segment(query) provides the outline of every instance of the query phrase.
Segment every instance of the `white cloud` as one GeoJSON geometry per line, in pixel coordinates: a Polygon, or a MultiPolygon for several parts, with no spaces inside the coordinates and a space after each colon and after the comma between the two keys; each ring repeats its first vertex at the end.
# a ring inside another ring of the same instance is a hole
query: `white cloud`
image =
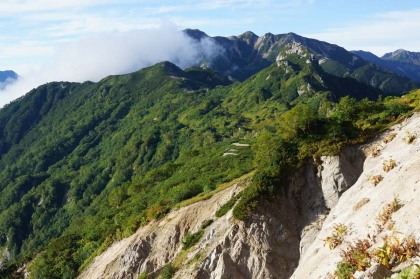
{"type": "Polygon", "coordinates": [[[115,4],[131,3],[135,3],[135,0],[59,0],[61,1],[53,0],[2,0],[0,3],[0,12],[3,16],[17,13],[21,14],[27,12],[37,12],[57,10],[70,9],[74,10],[75,9],[98,5],[115,4]]]}
{"type": "Polygon", "coordinates": [[[55,49],[55,54],[50,62],[45,64],[38,69],[29,71],[21,74],[21,78],[15,83],[6,87],[0,94],[0,107],[42,84],[51,81],[73,81],[82,82],[88,80],[97,81],[109,75],[128,73],[165,60],[172,62],[183,68],[197,64],[204,59],[209,60],[215,55],[223,51],[210,39],[196,42],[173,27],[164,27],[157,29],[103,33],[99,35],[91,36],[57,45],[55,49]]]}
{"type": "Polygon", "coordinates": [[[41,43],[36,41],[21,41],[19,44],[15,45],[7,44],[3,44],[2,47],[2,56],[7,57],[12,57],[16,58],[21,57],[29,57],[35,55],[46,55],[50,54],[53,49],[52,47],[41,43]]]}
{"type": "Polygon", "coordinates": [[[389,12],[375,15],[362,21],[356,22],[345,26],[328,29],[319,33],[303,34],[305,36],[314,38],[337,44],[344,47],[349,50],[366,50],[381,56],[385,53],[401,48],[414,51],[419,49],[420,41],[420,37],[417,35],[420,29],[420,9],[414,10],[389,12]]]}
{"type": "Polygon", "coordinates": [[[219,0],[209,1],[197,0],[195,1],[184,1],[180,4],[164,5],[158,6],[154,11],[161,14],[168,13],[178,12],[195,11],[204,11],[229,9],[230,10],[239,10],[260,9],[269,7],[271,8],[286,7],[295,6],[296,3],[291,3],[288,1],[259,0],[219,0]]]}

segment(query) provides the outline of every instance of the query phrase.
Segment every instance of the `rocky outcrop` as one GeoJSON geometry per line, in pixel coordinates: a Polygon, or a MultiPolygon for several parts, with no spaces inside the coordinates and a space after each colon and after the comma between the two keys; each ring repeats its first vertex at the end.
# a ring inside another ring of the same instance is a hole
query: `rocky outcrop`
{"type": "Polygon", "coordinates": [[[172,212],[162,221],[154,222],[139,230],[132,236],[113,245],[103,254],[96,258],[89,268],[78,277],[81,278],[136,278],[142,273],[146,273],[149,278],[156,278],[161,268],[167,263],[181,261],[182,268],[175,274],[175,278],[286,278],[291,275],[299,259],[299,236],[296,226],[297,213],[291,214],[283,214],[290,211],[291,202],[284,197],[270,203],[266,202],[254,216],[248,222],[240,222],[235,220],[230,212],[219,218],[215,218],[215,213],[219,207],[243,189],[239,186],[235,185],[216,194],[211,198],[172,212]],[[213,223],[205,229],[204,235],[194,248],[187,252],[182,250],[182,240],[188,232],[197,232],[205,220],[214,219],[213,223]]]}
{"type": "Polygon", "coordinates": [[[217,193],[210,198],[173,211],[162,220],[153,222],[141,228],[132,236],[114,244],[94,261],[78,278],[137,278],[141,274],[147,274],[148,278],[156,278],[164,266],[169,263],[176,267],[174,278],[322,278],[333,272],[339,259],[339,249],[331,250],[324,246],[324,239],[329,235],[334,224],[343,223],[350,229],[346,242],[373,232],[375,217],[383,206],[397,195],[405,205],[394,214],[398,230],[405,232],[420,232],[420,215],[412,212],[420,212],[418,187],[420,166],[419,139],[410,144],[403,141],[408,132],[420,134],[420,116],[416,115],[367,145],[351,147],[343,150],[339,156],[325,156],[314,162],[309,162],[298,171],[290,176],[289,182],[272,201],[263,201],[247,222],[234,220],[231,211],[216,219],[215,214],[219,208],[242,190],[243,181],[217,193]],[[182,241],[188,232],[193,233],[199,231],[205,221],[212,219],[212,223],[203,230],[203,235],[194,246],[186,250],[182,250],[182,241]],[[389,172],[382,171],[383,162],[390,159],[397,161],[397,167],[389,172]],[[375,187],[369,178],[379,173],[385,178],[375,187]],[[369,152],[380,145],[382,150],[378,156],[372,157],[369,152]],[[396,133],[395,139],[384,144],[384,137],[388,137],[392,133],[396,133]]]}
{"type": "MultiPolygon", "coordinates": [[[[182,240],[187,233],[197,231],[205,220],[213,219],[215,213],[218,208],[241,190],[241,186],[235,185],[216,194],[209,199],[174,211],[167,215],[165,219],[160,221],[154,221],[146,226],[141,228],[132,236],[114,244],[106,251],[102,255],[98,256],[85,272],[84,271],[78,278],[137,278],[139,274],[146,273],[151,278],[157,277],[161,268],[166,264],[173,261],[182,250],[182,240]]],[[[215,232],[218,223],[222,224],[226,221],[226,217],[219,219],[206,230],[207,233],[215,232]]]]}
{"type": "Polygon", "coordinates": [[[355,183],[363,171],[363,164],[366,157],[361,147],[349,147],[342,151],[339,156],[322,156],[320,159],[322,163],[320,166],[319,175],[321,181],[321,185],[326,207],[329,209],[333,208],[336,204],[342,193],[355,183]]]}

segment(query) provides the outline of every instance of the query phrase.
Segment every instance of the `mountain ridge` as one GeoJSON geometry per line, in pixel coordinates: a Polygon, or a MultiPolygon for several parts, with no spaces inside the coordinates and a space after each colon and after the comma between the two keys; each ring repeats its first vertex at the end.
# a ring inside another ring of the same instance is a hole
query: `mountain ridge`
{"type": "Polygon", "coordinates": [[[420,64],[412,63],[407,63],[400,60],[398,58],[394,59],[387,59],[383,57],[379,57],[370,52],[362,51],[351,51],[358,55],[366,60],[378,65],[382,67],[390,70],[402,76],[405,76],[420,83],[420,64]]]}
{"type": "Polygon", "coordinates": [[[293,42],[302,44],[310,50],[316,57],[323,69],[329,73],[341,77],[350,77],[366,84],[379,88],[388,93],[401,93],[406,92],[418,87],[418,83],[411,81],[412,77],[400,71],[395,74],[395,70],[380,64],[372,64],[364,59],[350,52],[339,46],[314,39],[306,38],[291,32],[289,33],[276,35],[269,33],[259,37],[249,30],[241,35],[226,37],[219,36],[211,37],[199,30],[186,29],[183,32],[193,40],[201,40],[204,38],[210,38],[219,46],[224,49],[224,53],[218,55],[211,61],[203,61],[208,65],[223,75],[228,76],[232,79],[242,81],[259,71],[267,67],[276,60],[276,58],[284,47],[293,42]],[[369,75],[369,79],[364,79],[367,75],[369,75]]]}
{"type": "Polygon", "coordinates": [[[413,52],[402,49],[398,49],[398,50],[384,54],[381,58],[387,60],[402,62],[411,64],[420,65],[420,52],[413,52]]]}

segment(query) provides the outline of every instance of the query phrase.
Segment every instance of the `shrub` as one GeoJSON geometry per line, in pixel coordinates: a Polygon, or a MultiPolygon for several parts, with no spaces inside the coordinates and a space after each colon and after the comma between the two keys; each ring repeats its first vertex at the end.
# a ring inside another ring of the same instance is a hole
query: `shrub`
{"type": "Polygon", "coordinates": [[[381,231],[383,227],[391,218],[392,214],[398,210],[401,206],[400,200],[399,199],[395,197],[393,201],[385,206],[380,213],[377,218],[378,222],[379,220],[379,226],[378,224],[379,231],[381,231]]]}
{"type": "Polygon", "coordinates": [[[168,279],[172,278],[176,270],[175,269],[172,265],[171,263],[167,263],[161,270],[159,276],[160,279],[168,279]]]}
{"type": "Polygon", "coordinates": [[[248,218],[253,210],[257,207],[258,203],[258,200],[260,193],[257,188],[255,184],[251,184],[251,185],[243,190],[242,194],[240,199],[233,209],[233,217],[239,220],[244,220],[248,218]]]}
{"type": "Polygon", "coordinates": [[[331,236],[327,237],[324,241],[324,247],[327,243],[329,247],[331,249],[333,249],[339,245],[343,242],[343,238],[347,233],[347,228],[345,225],[341,224],[335,224],[333,227],[333,232],[331,236]]]}
{"type": "Polygon", "coordinates": [[[394,279],[419,279],[420,277],[420,265],[416,264],[416,265],[411,266],[404,269],[399,273],[398,273],[394,279]]]}
{"type": "Polygon", "coordinates": [[[341,251],[341,256],[344,262],[353,267],[357,270],[364,271],[371,266],[370,265],[371,256],[368,250],[371,246],[370,240],[364,239],[366,240],[357,240],[354,244],[350,244],[347,248],[341,251]]]}
{"type": "Polygon", "coordinates": [[[396,160],[395,162],[393,159],[388,160],[390,161],[385,160],[383,163],[383,170],[386,172],[388,172],[397,166],[396,160]]]}
{"type": "Polygon", "coordinates": [[[160,219],[164,217],[169,211],[169,208],[165,205],[158,204],[148,208],[146,215],[146,219],[147,221],[151,221],[156,219],[160,219]]]}
{"type": "Polygon", "coordinates": [[[201,229],[203,230],[213,223],[214,220],[212,219],[206,219],[208,220],[204,220],[201,225],[201,229]]]}
{"type": "Polygon", "coordinates": [[[386,144],[392,141],[397,135],[396,133],[391,133],[387,135],[386,135],[383,140],[384,143],[386,144]]]}
{"type": "Polygon", "coordinates": [[[376,144],[375,148],[374,146],[371,152],[371,156],[374,157],[375,157],[379,156],[383,148],[382,146],[378,144],[377,146],[376,144]]]}
{"type": "Polygon", "coordinates": [[[241,195],[239,194],[233,197],[219,208],[216,212],[215,215],[217,217],[221,217],[227,213],[235,204],[241,195]]]}
{"type": "Polygon", "coordinates": [[[418,136],[415,134],[413,134],[408,131],[407,132],[406,138],[405,136],[403,139],[403,141],[409,144],[412,144],[416,138],[418,136]]]}
{"type": "Polygon", "coordinates": [[[401,240],[394,235],[384,237],[384,244],[380,247],[374,250],[373,254],[376,261],[383,265],[389,269],[401,263],[406,261],[411,258],[419,255],[420,251],[420,245],[417,241],[414,236],[411,235],[401,240]]]}
{"type": "Polygon", "coordinates": [[[374,175],[376,176],[372,176],[370,179],[371,183],[375,186],[376,186],[382,181],[384,177],[381,175],[374,175]]]}
{"type": "Polygon", "coordinates": [[[402,115],[407,112],[411,110],[410,106],[406,103],[398,100],[394,100],[390,102],[388,102],[386,103],[386,107],[384,112],[383,113],[384,117],[385,117],[391,121],[394,121],[398,116],[402,115]]]}
{"type": "Polygon", "coordinates": [[[338,279],[348,279],[353,278],[353,274],[356,270],[356,268],[348,263],[343,261],[342,261],[337,264],[337,268],[334,274],[338,279]]]}
{"type": "Polygon", "coordinates": [[[255,174],[251,185],[243,190],[241,197],[239,201],[233,209],[233,215],[236,219],[240,220],[244,220],[248,218],[253,210],[257,207],[259,201],[264,197],[269,198],[273,198],[275,193],[278,189],[277,188],[280,184],[280,179],[277,175],[273,175],[271,171],[264,169],[265,170],[257,171],[255,174]]]}
{"type": "Polygon", "coordinates": [[[126,193],[125,189],[119,188],[113,188],[110,192],[108,199],[109,205],[113,207],[119,207],[128,196],[126,193]]]}
{"type": "Polygon", "coordinates": [[[187,234],[182,242],[183,246],[182,249],[185,250],[189,249],[191,247],[197,243],[203,235],[204,234],[204,230],[200,229],[200,230],[194,233],[187,233],[187,234]]]}

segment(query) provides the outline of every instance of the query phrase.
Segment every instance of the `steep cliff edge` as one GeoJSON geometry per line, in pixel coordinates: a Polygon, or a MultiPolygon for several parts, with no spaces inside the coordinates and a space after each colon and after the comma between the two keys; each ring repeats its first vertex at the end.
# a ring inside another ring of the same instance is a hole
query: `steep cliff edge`
{"type": "Polygon", "coordinates": [[[339,156],[326,156],[315,162],[311,161],[290,177],[289,185],[272,200],[263,202],[247,222],[237,221],[232,216],[231,211],[219,218],[214,215],[219,208],[242,190],[241,182],[219,192],[208,199],[173,211],[162,220],[153,222],[141,228],[132,236],[112,245],[109,249],[95,259],[78,278],[137,278],[142,274],[154,279],[171,263],[173,278],[325,278],[328,273],[333,273],[340,258],[339,248],[332,250],[324,246],[324,240],[330,235],[333,224],[343,224],[350,228],[345,240],[350,241],[375,232],[375,219],[384,206],[397,196],[403,206],[393,214],[394,227],[403,233],[414,233],[417,239],[420,235],[420,204],[414,201],[419,200],[420,192],[415,190],[419,187],[420,155],[420,139],[415,139],[413,143],[407,144],[408,133],[420,135],[420,114],[415,115],[366,145],[345,148],[339,156]],[[203,232],[198,242],[184,251],[182,242],[189,233],[199,232],[203,232]],[[397,163],[396,167],[388,172],[382,170],[384,162],[391,159],[397,163]],[[380,174],[383,178],[375,187],[372,178],[380,174]],[[214,220],[211,224],[203,228],[207,220],[214,220]],[[375,157],[371,155],[373,150],[379,150],[375,157]],[[391,134],[396,136],[391,140],[391,134]]]}

